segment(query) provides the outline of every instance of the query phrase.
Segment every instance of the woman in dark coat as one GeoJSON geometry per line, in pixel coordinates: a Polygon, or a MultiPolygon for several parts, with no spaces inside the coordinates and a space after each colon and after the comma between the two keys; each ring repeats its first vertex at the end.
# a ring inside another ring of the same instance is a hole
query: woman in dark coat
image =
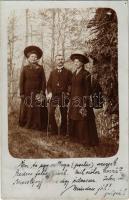
{"type": "Polygon", "coordinates": [[[47,119],[48,113],[47,115],[46,99],[45,95],[46,85],[46,80],[44,71],[43,66],[42,66],[38,64],[38,60],[42,57],[42,51],[39,47],[33,46],[29,46],[25,48],[24,53],[27,59],[28,63],[28,64],[24,66],[21,72],[20,79],[20,91],[21,103],[20,108],[19,125],[26,128],[40,130],[46,129],[47,125],[47,119]]]}
{"type": "Polygon", "coordinates": [[[69,109],[70,129],[70,135],[71,139],[82,144],[90,146],[98,145],[99,141],[96,128],[95,117],[93,109],[91,106],[90,101],[90,97],[92,93],[91,84],[91,77],[90,73],[86,70],[84,68],[84,64],[88,63],[89,61],[85,54],[81,52],[78,52],[71,55],[71,58],[76,68],[76,70],[73,74],[72,82],[71,95],[70,105],[69,109]]]}

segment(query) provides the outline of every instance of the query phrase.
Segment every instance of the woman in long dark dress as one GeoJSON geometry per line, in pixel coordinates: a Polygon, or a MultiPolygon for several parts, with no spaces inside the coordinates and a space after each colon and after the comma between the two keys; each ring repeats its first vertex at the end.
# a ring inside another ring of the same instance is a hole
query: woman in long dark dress
{"type": "Polygon", "coordinates": [[[42,51],[39,47],[33,46],[29,46],[25,48],[24,53],[27,59],[28,63],[28,64],[24,66],[21,72],[20,79],[20,91],[21,103],[20,108],[19,125],[26,128],[40,130],[46,129],[47,125],[47,116],[48,118],[46,103],[45,91],[46,89],[46,80],[44,71],[43,66],[42,66],[38,64],[38,60],[42,57],[42,51]]]}
{"type": "Polygon", "coordinates": [[[86,70],[84,68],[84,64],[88,63],[89,61],[88,59],[83,52],[78,52],[71,55],[71,58],[76,68],[76,70],[73,74],[72,82],[71,95],[69,111],[70,127],[70,135],[71,139],[82,144],[90,146],[98,145],[99,141],[96,127],[94,111],[93,110],[90,103],[90,95],[92,94],[91,83],[91,77],[90,73],[86,70]]]}

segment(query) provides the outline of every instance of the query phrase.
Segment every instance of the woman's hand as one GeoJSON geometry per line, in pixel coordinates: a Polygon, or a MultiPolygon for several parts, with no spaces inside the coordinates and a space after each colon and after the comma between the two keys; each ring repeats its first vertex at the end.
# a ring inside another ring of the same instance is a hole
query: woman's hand
{"type": "Polygon", "coordinates": [[[79,109],[79,113],[80,113],[82,117],[86,117],[87,115],[87,111],[86,107],[81,107],[80,111],[79,109]]]}
{"type": "Polygon", "coordinates": [[[40,101],[41,101],[41,94],[40,93],[36,94],[35,99],[35,100],[40,101]]]}

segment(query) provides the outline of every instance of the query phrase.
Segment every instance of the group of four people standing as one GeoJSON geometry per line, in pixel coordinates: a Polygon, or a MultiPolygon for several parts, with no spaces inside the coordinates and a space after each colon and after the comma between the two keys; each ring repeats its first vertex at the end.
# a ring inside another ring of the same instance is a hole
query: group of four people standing
{"type": "Polygon", "coordinates": [[[61,117],[61,122],[60,133],[63,135],[69,134],[71,139],[76,142],[82,143],[85,145],[98,145],[99,141],[96,126],[94,113],[93,109],[90,105],[90,97],[92,93],[91,80],[91,76],[89,72],[84,69],[84,65],[89,62],[88,58],[84,53],[79,51],[75,53],[73,53],[70,57],[76,69],[74,73],[64,67],[64,59],[62,55],[58,55],[55,57],[56,67],[50,74],[47,84],[46,79],[44,71],[43,66],[39,65],[38,61],[42,56],[43,52],[39,47],[35,46],[29,46],[24,49],[24,54],[27,59],[28,63],[27,65],[23,66],[20,77],[20,94],[21,100],[19,122],[20,126],[32,129],[41,130],[46,129],[48,125],[48,110],[46,100],[50,102],[49,116],[52,134],[58,134],[58,129],[57,124],[55,118],[55,110],[58,105],[60,107],[61,117]]]}

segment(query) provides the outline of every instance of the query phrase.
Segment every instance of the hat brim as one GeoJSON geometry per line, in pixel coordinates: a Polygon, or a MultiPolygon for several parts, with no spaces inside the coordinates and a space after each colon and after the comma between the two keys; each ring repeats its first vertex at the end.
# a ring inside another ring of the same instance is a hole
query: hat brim
{"type": "Polygon", "coordinates": [[[77,54],[72,54],[70,57],[73,62],[75,59],[78,59],[85,64],[89,62],[89,61],[88,57],[85,56],[81,54],[75,53],[77,54]]]}
{"type": "Polygon", "coordinates": [[[31,53],[31,52],[36,54],[38,59],[40,59],[42,57],[43,53],[43,52],[39,47],[35,46],[29,46],[24,49],[24,54],[26,57],[27,58],[28,58],[28,54],[31,53]]]}

